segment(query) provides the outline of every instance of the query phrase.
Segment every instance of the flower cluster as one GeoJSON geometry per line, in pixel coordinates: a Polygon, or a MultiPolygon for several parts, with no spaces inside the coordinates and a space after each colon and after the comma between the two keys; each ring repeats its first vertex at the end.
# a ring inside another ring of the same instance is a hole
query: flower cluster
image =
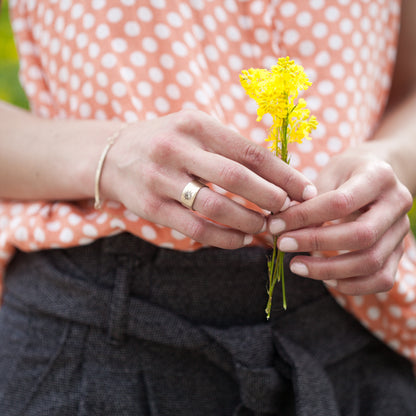
{"type": "MultiPolygon", "coordinates": [[[[315,116],[311,116],[305,100],[297,97],[300,92],[308,89],[311,84],[307,77],[302,66],[296,64],[288,57],[278,59],[277,65],[272,66],[270,70],[264,69],[253,69],[243,70],[240,76],[240,81],[247,94],[258,103],[257,116],[259,122],[265,114],[271,114],[273,122],[270,128],[267,140],[272,142],[271,150],[285,162],[289,164],[288,149],[288,143],[295,142],[301,143],[303,139],[310,139],[310,132],[317,127],[318,123],[315,116]]],[[[287,306],[284,282],[283,253],[277,249],[277,240],[275,236],[272,256],[268,261],[269,284],[268,289],[268,300],[266,308],[266,316],[270,318],[273,291],[276,283],[281,281],[282,286],[283,306],[285,310],[287,306]]]]}
{"type": "Polygon", "coordinates": [[[304,71],[303,67],[286,57],[287,58],[279,58],[278,63],[269,69],[253,69],[243,70],[240,76],[240,81],[247,94],[257,102],[258,106],[257,113],[259,122],[265,114],[271,114],[273,121],[267,140],[272,142],[272,150],[283,156],[281,152],[284,141],[301,143],[303,139],[310,139],[309,134],[318,124],[315,116],[311,116],[305,100],[298,97],[300,91],[307,90],[311,84],[304,71]]]}

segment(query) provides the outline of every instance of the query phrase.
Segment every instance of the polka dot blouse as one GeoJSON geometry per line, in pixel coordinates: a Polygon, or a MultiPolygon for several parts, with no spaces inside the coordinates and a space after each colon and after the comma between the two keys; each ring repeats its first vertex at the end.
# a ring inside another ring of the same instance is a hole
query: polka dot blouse
{"type": "MultiPolygon", "coordinates": [[[[74,0],[10,0],[13,28],[21,60],[21,82],[29,98],[32,111],[40,117],[54,119],[117,119],[130,122],[158,117],[187,108],[199,109],[210,114],[257,143],[263,144],[270,121],[256,122],[256,104],[247,97],[239,84],[239,71],[251,67],[270,67],[282,56],[289,56],[304,67],[313,84],[305,96],[309,106],[320,122],[312,141],[290,147],[291,164],[312,180],[331,157],[370,137],[381,115],[387,98],[396,50],[400,8],[400,0],[222,0],[169,1],[165,0],[91,0],[87,2],[74,0]]],[[[87,244],[100,237],[126,231],[159,246],[180,250],[197,250],[200,245],[176,231],[145,221],[115,202],[105,201],[101,211],[94,210],[93,202],[75,203],[37,201],[25,202],[2,200],[0,204],[0,275],[18,247],[26,251],[87,244]]],[[[416,361],[416,253],[414,240],[409,235],[395,286],[389,293],[350,297],[333,292],[335,298],[377,336],[399,352],[416,361]]],[[[259,237],[254,244],[264,244],[259,237]]]]}

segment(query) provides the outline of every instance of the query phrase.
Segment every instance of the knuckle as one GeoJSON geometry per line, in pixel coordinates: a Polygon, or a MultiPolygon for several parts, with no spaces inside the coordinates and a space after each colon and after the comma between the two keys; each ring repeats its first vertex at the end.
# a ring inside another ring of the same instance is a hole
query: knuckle
{"type": "Polygon", "coordinates": [[[220,170],[220,175],[229,186],[235,185],[244,182],[246,179],[246,175],[241,168],[241,167],[235,164],[230,164],[222,167],[221,172],[220,170]]]}
{"type": "Polygon", "coordinates": [[[178,149],[176,145],[176,140],[172,136],[172,134],[167,134],[165,135],[158,135],[153,138],[150,143],[149,147],[149,151],[150,159],[154,161],[163,163],[170,159],[174,155],[177,153],[178,149]]]}
{"type": "Polygon", "coordinates": [[[357,223],[356,232],[357,244],[357,248],[369,248],[373,246],[377,242],[378,238],[378,233],[377,229],[374,225],[363,223],[357,223]]]}
{"type": "Polygon", "coordinates": [[[253,143],[248,143],[243,153],[243,159],[248,167],[257,167],[263,165],[265,162],[267,157],[263,149],[253,143]]]}
{"type": "Polygon", "coordinates": [[[339,217],[343,217],[349,215],[354,209],[354,199],[351,194],[344,191],[335,191],[334,196],[331,201],[331,208],[337,213],[339,217]]]}
{"type": "Polygon", "coordinates": [[[203,129],[203,121],[206,115],[202,111],[191,109],[186,109],[179,111],[176,115],[174,122],[174,129],[179,132],[189,134],[193,134],[203,129]]]}
{"type": "Polygon", "coordinates": [[[143,182],[149,189],[157,189],[161,179],[161,174],[156,164],[150,163],[148,164],[147,164],[142,168],[142,172],[143,182]]]}
{"type": "Polygon", "coordinates": [[[404,208],[404,209],[407,213],[412,207],[413,203],[413,199],[411,194],[407,187],[406,187],[403,185],[401,185],[400,188],[401,193],[400,196],[400,200],[402,201],[404,208]]]}
{"type": "Polygon", "coordinates": [[[394,285],[394,276],[386,271],[382,271],[384,272],[379,273],[377,277],[376,288],[377,292],[386,292],[392,289],[394,285]]]}
{"type": "Polygon", "coordinates": [[[194,221],[190,223],[189,222],[187,233],[189,237],[198,242],[203,242],[205,237],[206,231],[204,226],[202,222],[198,221],[194,221]]]}
{"type": "Polygon", "coordinates": [[[216,217],[221,216],[221,215],[225,210],[225,205],[223,201],[219,198],[211,195],[206,197],[203,201],[201,201],[202,206],[201,207],[201,211],[206,215],[210,217],[216,217]]]}
{"type": "Polygon", "coordinates": [[[384,265],[385,261],[384,257],[378,250],[374,249],[368,252],[366,256],[365,266],[367,274],[374,273],[375,273],[381,270],[384,265]]]}
{"type": "Polygon", "coordinates": [[[154,196],[149,195],[141,198],[142,202],[142,212],[143,212],[142,216],[143,218],[148,220],[155,219],[157,215],[161,210],[162,207],[164,203],[164,201],[154,196]]]}

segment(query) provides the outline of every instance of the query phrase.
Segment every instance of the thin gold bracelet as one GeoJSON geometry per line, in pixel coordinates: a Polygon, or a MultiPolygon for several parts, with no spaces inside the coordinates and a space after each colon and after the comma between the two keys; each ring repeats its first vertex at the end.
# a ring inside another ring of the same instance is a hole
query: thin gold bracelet
{"type": "Polygon", "coordinates": [[[100,209],[102,205],[100,194],[100,181],[102,173],[103,166],[108,153],[110,149],[122,132],[127,125],[127,123],[123,123],[120,128],[107,138],[107,143],[102,153],[97,166],[95,174],[95,198],[94,209],[100,209]]]}

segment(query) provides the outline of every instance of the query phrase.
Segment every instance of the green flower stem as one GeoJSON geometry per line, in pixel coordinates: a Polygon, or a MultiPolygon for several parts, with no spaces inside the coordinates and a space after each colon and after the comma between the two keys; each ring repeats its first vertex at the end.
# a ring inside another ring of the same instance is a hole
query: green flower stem
{"type": "MultiPolygon", "coordinates": [[[[271,310],[274,288],[277,282],[281,282],[282,290],[282,296],[283,308],[287,310],[287,305],[284,274],[284,252],[278,250],[277,243],[277,237],[274,237],[273,246],[273,253],[271,258],[268,263],[269,286],[267,291],[268,295],[268,299],[265,311],[266,313],[267,319],[270,319],[271,310]]],[[[288,142],[287,133],[289,121],[289,115],[283,121],[280,131],[277,132],[275,140],[276,140],[276,156],[280,156],[281,160],[288,164],[288,147],[287,149],[288,142]],[[278,144],[280,141],[280,149],[278,144]]]]}

